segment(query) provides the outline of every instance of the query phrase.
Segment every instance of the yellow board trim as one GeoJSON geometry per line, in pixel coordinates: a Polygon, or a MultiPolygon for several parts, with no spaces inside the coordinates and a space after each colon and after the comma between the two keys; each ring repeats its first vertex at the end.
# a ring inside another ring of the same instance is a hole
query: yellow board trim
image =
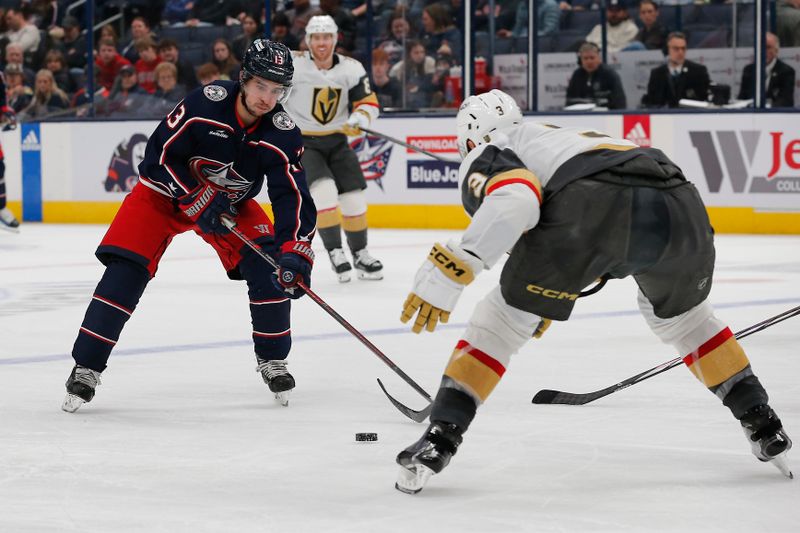
{"type": "MultiPolygon", "coordinates": [[[[371,228],[422,229],[453,229],[458,230],[466,228],[470,220],[460,205],[426,205],[372,204],[367,208],[371,228]]],[[[783,234],[800,235],[800,212],[763,212],[747,207],[711,207],[707,209],[716,233],[783,234]]],[[[120,202],[65,202],[45,201],[43,207],[43,221],[47,223],[72,223],[109,224],[119,208],[120,202]]],[[[18,218],[21,213],[20,201],[9,201],[8,205],[18,218]]],[[[270,204],[262,204],[268,213],[272,219],[270,204]]]]}

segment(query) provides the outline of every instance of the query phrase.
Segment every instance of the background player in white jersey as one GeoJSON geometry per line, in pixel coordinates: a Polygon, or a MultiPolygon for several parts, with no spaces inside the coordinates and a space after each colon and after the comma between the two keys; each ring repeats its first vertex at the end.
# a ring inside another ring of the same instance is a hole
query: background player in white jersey
{"type": "Polygon", "coordinates": [[[318,213],[317,224],[319,233],[340,282],[350,282],[352,267],[343,249],[341,232],[343,228],[360,279],[383,279],[382,264],[367,252],[366,182],[356,155],[347,142],[347,135],[353,136],[361,133],[360,126],[368,127],[379,114],[378,100],[371,88],[365,69],[358,61],[335,53],[338,29],[332,17],[320,14],[311,18],[306,27],[306,41],[309,51],[294,53],[295,79],[294,89],[285,107],[301,129],[305,148],[302,161],[318,213]]]}
{"type": "Polygon", "coordinates": [[[413,331],[433,331],[439,320],[446,322],[463,288],[481,271],[490,268],[510,249],[498,286],[478,304],[449,361],[431,411],[431,424],[420,440],[402,451],[396,459],[401,466],[396,488],[409,494],[420,491],[431,474],[441,472],[455,453],[480,404],[486,400],[506,370],[510,359],[530,338],[540,336],[552,320],[567,321],[580,291],[597,279],[633,277],[639,286],[638,305],[653,333],[679,351],[691,372],[723,402],[740,422],[758,460],[770,461],[789,476],[785,453],[792,445],[774,411],[769,407],[767,393],[752,370],[748,358],[726,324],[716,318],[707,298],[712,284],[715,255],[712,228],[697,190],[660,150],[639,148],[627,140],[611,138],[596,131],[522,122],[521,112],[511,97],[497,90],[465,100],[458,114],[458,145],[464,159],[460,167],[462,201],[472,220],[459,242],[436,244],[416,276],[401,318],[405,322],[416,316],[413,331]]]}

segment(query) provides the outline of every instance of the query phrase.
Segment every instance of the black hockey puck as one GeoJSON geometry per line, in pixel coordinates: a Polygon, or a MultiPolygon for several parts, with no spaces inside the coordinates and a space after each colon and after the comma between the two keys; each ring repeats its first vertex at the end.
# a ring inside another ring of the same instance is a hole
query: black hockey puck
{"type": "Polygon", "coordinates": [[[355,440],[359,442],[366,442],[377,441],[378,437],[377,433],[355,433],[355,440]]]}

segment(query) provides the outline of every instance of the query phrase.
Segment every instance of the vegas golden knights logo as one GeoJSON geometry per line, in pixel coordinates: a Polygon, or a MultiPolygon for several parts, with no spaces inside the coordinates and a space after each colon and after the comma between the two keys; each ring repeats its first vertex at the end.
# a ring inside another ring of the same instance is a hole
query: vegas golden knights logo
{"type": "Polygon", "coordinates": [[[314,88],[312,107],[312,116],[321,124],[327,124],[333,120],[337,113],[339,103],[342,89],[338,88],[325,87],[323,88],[314,88]]]}

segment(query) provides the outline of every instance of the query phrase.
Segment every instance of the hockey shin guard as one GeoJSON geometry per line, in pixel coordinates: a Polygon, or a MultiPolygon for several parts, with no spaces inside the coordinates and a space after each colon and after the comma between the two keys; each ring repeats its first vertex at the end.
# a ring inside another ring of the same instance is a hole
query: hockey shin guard
{"type": "Polygon", "coordinates": [[[121,259],[111,261],[107,266],[88,307],[73,348],[72,355],[77,364],[101,372],[105,369],[111,352],[117,341],[125,324],[132,314],[150,278],[148,271],[143,267],[130,261],[121,259]]]}
{"type": "Polygon", "coordinates": [[[272,272],[264,264],[262,259],[253,253],[248,253],[242,260],[239,266],[240,271],[248,286],[249,304],[253,329],[254,349],[258,359],[263,361],[284,359],[288,356],[291,346],[290,313],[291,306],[289,298],[277,290],[270,279],[272,272]]]}
{"type": "Polygon", "coordinates": [[[367,244],[367,218],[366,214],[367,206],[365,192],[361,190],[341,194],[339,197],[339,202],[341,206],[342,216],[342,224],[350,250],[354,252],[366,248],[367,244]]]}

